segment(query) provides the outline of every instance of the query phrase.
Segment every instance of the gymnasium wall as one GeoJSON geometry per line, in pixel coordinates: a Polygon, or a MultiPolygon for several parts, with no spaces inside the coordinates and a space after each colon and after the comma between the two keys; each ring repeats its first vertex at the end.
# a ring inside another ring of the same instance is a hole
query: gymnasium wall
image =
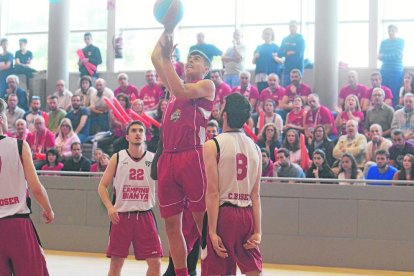
{"type": "MultiPolygon", "coordinates": [[[[261,249],[266,263],[344,267],[414,271],[414,263],[411,258],[414,254],[414,189],[409,187],[378,187],[296,184],[263,183],[262,187],[263,233],[261,249]]],[[[97,190],[100,177],[84,177],[53,176],[40,178],[48,191],[56,216],[55,222],[49,226],[41,223],[38,206],[34,204],[33,219],[46,249],[88,252],[100,252],[104,254],[108,239],[109,223],[106,210],[100,201],[97,190]]],[[[168,254],[166,237],[163,223],[155,210],[165,254],[168,254]]]]}

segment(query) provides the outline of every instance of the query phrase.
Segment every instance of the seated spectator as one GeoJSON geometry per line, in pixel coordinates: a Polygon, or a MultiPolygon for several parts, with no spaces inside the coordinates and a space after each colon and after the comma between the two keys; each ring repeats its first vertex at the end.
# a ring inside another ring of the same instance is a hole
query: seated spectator
{"type": "Polygon", "coordinates": [[[106,83],[104,79],[100,78],[96,80],[96,86],[97,92],[91,95],[91,104],[89,108],[90,112],[90,134],[93,135],[99,132],[105,131],[109,131],[109,108],[105,102],[103,97],[107,97],[112,103],[114,96],[113,91],[106,87],[106,83]]]}
{"type": "MultiPolygon", "coordinates": [[[[280,148],[277,152],[277,160],[275,164],[276,172],[276,176],[279,177],[300,178],[305,178],[305,174],[300,166],[296,164],[291,162],[290,156],[290,152],[288,149],[284,148],[280,148]]],[[[289,183],[294,183],[293,181],[289,181],[289,183]]]]}
{"type": "Polygon", "coordinates": [[[215,137],[219,134],[218,129],[219,127],[217,121],[213,120],[210,120],[207,125],[206,130],[206,140],[209,140],[215,137]]]}
{"type": "Polygon", "coordinates": [[[297,69],[293,69],[290,73],[290,77],[291,83],[285,89],[285,94],[282,99],[281,103],[280,108],[286,110],[286,112],[289,112],[293,107],[293,101],[295,97],[295,96],[299,96],[303,99],[304,105],[308,105],[308,96],[313,93],[310,87],[310,86],[302,82],[302,75],[301,71],[297,69]]]}
{"type": "Polygon", "coordinates": [[[6,95],[5,94],[6,101],[10,95],[16,95],[18,99],[18,106],[26,112],[29,109],[28,104],[28,96],[26,92],[26,91],[19,87],[19,80],[18,76],[14,75],[9,75],[6,79],[7,84],[6,95]]]}
{"type": "Polygon", "coordinates": [[[368,87],[362,84],[358,83],[358,75],[356,71],[352,70],[348,72],[348,85],[345,86],[340,89],[339,95],[338,106],[338,110],[341,111],[344,109],[344,103],[347,96],[351,95],[355,95],[360,101],[361,110],[367,110],[369,106],[369,99],[367,95],[368,87]]]}
{"type": "Polygon", "coordinates": [[[30,132],[28,130],[26,121],[23,119],[17,119],[15,125],[16,131],[14,132],[9,133],[8,131],[7,136],[21,140],[27,140],[27,137],[30,132]]]}
{"type": "Polygon", "coordinates": [[[414,156],[414,143],[410,142],[405,139],[405,136],[403,131],[398,129],[394,129],[392,133],[392,145],[389,149],[390,161],[391,165],[397,168],[397,169],[401,169],[402,168],[402,164],[403,158],[406,154],[413,154],[414,156]]]}
{"type": "Polygon", "coordinates": [[[150,70],[146,71],[145,76],[146,84],[140,88],[139,98],[144,101],[144,109],[145,111],[156,110],[160,99],[165,97],[164,92],[161,85],[156,82],[156,72],[154,70],[150,70]]]}
{"type": "MultiPolygon", "coordinates": [[[[356,161],[354,157],[351,153],[344,153],[340,159],[338,179],[340,180],[345,179],[364,179],[364,175],[362,171],[359,169],[356,161]]],[[[365,185],[365,183],[361,182],[339,182],[339,185],[365,185]]]]}
{"type": "MultiPolygon", "coordinates": [[[[124,139],[126,132],[126,125],[122,122],[117,119],[113,114],[113,112],[110,112],[110,122],[111,130],[115,139],[114,143],[115,143],[120,139],[124,139]]],[[[116,96],[116,97],[119,102],[126,112],[129,115],[130,105],[129,99],[125,94],[121,93],[116,96]]]]}
{"type": "Polygon", "coordinates": [[[393,108],[384,103],[385,92],[380,88],[375,88],[372,93],[371,100],[371,106],[366,113],[364,125],[366,137],[369,139],[369,129],[372,124],[378,124],[382,127],[383,131],[383,137],[389,137],[391,133],[391,126],[394,116],[394,112],[393,108]]]}
{"type": "Polygon", "coordinates": [[[329,139],[323,126],[320,125],[315,128],[314,133],[311,140],[309,142],[309,157],[312,157],[315,150],[319,149],[325,152],[327,164],[331,167],[333,166],[335,160],[332,154],[333,153],[334,143],[329,139]]]}
{"type": "MultiPolygon", "coordinates": [[[[132,102],[131,109],[131,110],[138,114],[138,115],[142,116],[144,112],[144,102],[140,99],[136,99],[132,102]]],[[[149,126],[147,129],[146,127],[146,140],[147,142],[151,141],[152,137],[152,130],[149,126]]],[[[125,145],[127,149],[128,147],[128,143],[125,138],[125,145]]]]}
{"type": "Polygon", "coordinates": [[[282,146],[288,150],[290,151],[289,157],[291,162],[297,164],[305,171],[309,168],[310,164],[309,156],[308,153],[307,148],[306,148],[304,139],[303,134],[299,134],[299,132],[293,129],[289,129],[286,133],[283,144],[282,146]]]}
{"type": "MultiPolygon", "coordinates": [[[[367,91],[367,98],[371,98],[372,93],[375,88],[380,88],[384,90],[385,96],[384,102],[388,105],[392,107],[393,107],[393,94],[390,88],[386,87],[387,86],[382,85],[382,76],[380,72],[375,72],[371,74],[371,82],[372,88],[367,91]]],[[[368,108],[365,111],[364,109],[365,112],[368,108]]]]}
{"type": "Polygon", "coordinates": [[[81,102],[83,107],[89,107],[90,103],[91,95],[96,94],[96,90],[92,85],[92,79],[89,75],[85,75],[81,77],[80,82],[80,88],[75,91],[74,95],[76,95],[80,96],[81,102]]]}
{"type": "MultiPolygon", "coordinates": [[[[160,138],[160,129],[156,127],[152,127],[152,137],[151,141],[148,141],[148,151],[153,152],[155,152],[157,148],[158,142],[160,138]]],[[[157,121],[161,123],[162,123],[162,118],[165,111],[167,107],[168,100],[164,99],[160,99],[155,113],[153,114],[153,118],[157,121]]]]}
{"type": "Polygon", "coordinates": [[[7,87],[6,79],[8,75],[12,72],[13,66],[13,58],[14,60],[13,54],[8,51],[8,39],[4,38],[0,40],[0,45],[2,49],[2,53],[0,55],[0,98],[5,98],[6,91],[7,87]]]}
{"type": "Polygon", "coordinates": [[[308,97],[308,102],[310,110],[306,112],[304,123],[305,131],[305,135],[308,139],[311,137],[314,130],[317,125],[323,125],[323,126],[328,137],[336,137],[338,133],[336,128],[334,119],[332,114],[330,110],[326,107],[320,104],[320,97],[316,94],[310,94],[308,97]]]}
{"type": "Polygon", "coordinates": [[[233,46],[228,48],[221,58],[223,63],[224,69],[224,75],[223,79],[232,89],[240,84],[240,79],[239,77],[241,72],[245,70],[244,67],[244,61],[246,53],[246,48],[242,41],[242,34],[240,30],[236,29],[233,33],[233,46]]]}
{"type": "Polygon", "coordinates": [[[401,129],[404,133],[404,135],[406,140],[413,140],[414,138],[414,94],[410,93],[406,93],[403,100],[404,102],[403,108],[399,109],[400,110],[395,111],[393,119],[391,126],[392,129],[401,129]]]}
{"type": "Polygon", "coordinates": [[[81,98],[79,95],[76,95],[72,96],[72,108],[70,112],[66,114],[66,118],[68,118],[71,122],[72,126],[74,130],[81,142],[81,143],[85,142],[85,141],[89,135],[90,122],[89,117],[89,110],[85,107],[81,107],[81,98]]]}
{"type": "Polygon", "coordinates": [[[365,161],[365,150],[367,143],[366,137],[362,134],[358,133],[358,125],[357,121],[353,120],[349,120],[346,125],[346,135],[340,136],[337,143],[333,150],[333,157],[338,160],[340,160],[343,154],[347,152],[352,154],[355,158],[357,162],[359,168],[363,168],[365,161]]]}
{"type": "Polygon", "coordinates": [[[275,107],[276,109],[275,102],[271,99],[267,99],[264,104],[264,112],[262,112],[259,116],[258,122],[256,127],[257,127],[259,134],[265,125],[271,123],[275,125],[278,132],[278,136],[280,140],[281,139],[283,130],[283,120],[281,116],[279,114],[275,113],[275,107]]]}
{"type": "Polygon", "coordinates": [[[16,128],[15,124],[18,119],[22,119],[25,113],[25,111],[19,107],[18,106],[18,99],[17,95],[13,94],[10,94],[7,100],[8,107],[7,108],[6,117],[7,115],[8,128],[7,132],[10,133],[14,133],[16,132],[16,128]]]}
{"type": "Polygon", "coordinates": [[[120,73],[117,78],[119,86],[119,87],[114,90],[114,92],[115,98],[119,94],[121,93],[127,96],[130,102],[134,101],[134,100],[139,98],[139,92],[137,87],[129,83],[129,79],[127,74],[125,73],[120,73]]]}
{"type": "MultiPolygon", "coordinates": [[[[385,150],[378,150],[375,155],[376,161],[376,165],[371,166],[368,171],[368,173],[366,179],[369,180],[392,180],[394,177],[394,175],[397,171],[397,169],[391,165],[389,163],[390,154],[385,150]]],[[[389,183],[369,183],[366,185],[383,185],[390,186],[391,182],[389,183]]]]}
{"type": "Polygon", "coordinates": [[[91,166],[91,172],[104,172],[106,169],[108,165],[109,161],[110,158],[108,154],[104,153],[99,157],[98,161],[93,165],[97,164],[95,165],[97,166],[91,166]]]}
{"type": "Polygon", "coordinates": [[[41,170],[50,171],[61,171],[64,165],[60,162],[60,158],[59,154],[57,150],[53,148],[50,148],[46,153],[46,162],[41,168],[41,170]]]}
{"type": "Polygon", "coordinates": [[[68,118],[64,118],[61,122],[59,126],[59,130],[55,141],[56,148],[58,152],[61,159],[62,160],[67,160],[65,159],[72,157],[71,146],[74,142],[80,142],[80,141],[77,135],[74,131],[71,122],[68,118]]]}
{"type": "MultiPolygon", "coordinates": [[[[97,172],[98,170],[97,166],[98,166],[99,161],[100,157],[104,154],[103,150],[100,148],[96,148],[93,154],[93,159],[90,161],[92,162],[90,171],[93,172],[97,172]]],[[[119,151],[114,151],[117,152],[119,151]]]]}
{"type": "MultiPolygon", "coordinates": [[[[321,150],[318,149],[313,152],[312,159],[312,164],[310,168],[306,171],[306,178],[325,179],[331,179],[335,178],[335,176],[327,162],[325,153],[321,150]]],[[[321,182],[321,184],[330,184],[326,182],[325,182],[321,182]]]]}
{"type": "Polygon", "coordinates": [[[72,92],[68,90],[65,86],[65,81],[61,80],[58,80],[56,84],[57,90],[54,94],[57,98],[58,104],[58,108],[60,108],[66,111],[66,112],[70,111],[71,105],[71,97],[73,96],[72,92]]]}
{"type": "Polygon", "coordinates": [[[259,101],[259,110],[263,110],[265,102],[270,99],[274,101],[275,105],[275,109],[276,108],[280,109],[280,111],[283,111],[283,115],[286,115],[285,111],[279,107],[285,93],[285,89],[281,86],[279,82],[279,78],[277,74],[271,73],[268,77],[268,87],[262,90],[260,94],[259,101]]]}
{"type": "Polygon", "coordinates": [[[180,61],[180,54],[178,48],[175,48],[173,53],[172,54],[172,61],[175,71],[179,77],[183,80],[184,80],[184,73],[185,69],[184,67],[184,63],[180,61]]]}
{"type": "Polygon", "coordinates": [[[273,177],[274,175],[274,166],[273,162],[270,158],[270,152],[265,148],[261,148],[262,162],[262,177],[273,177]]]}
{"type": "Polygon", "coordinates": [[[47,99],[48,103],[48,107],[50,111],[48,113],[48,121],[47,128],[56,134],[59,130],[59,126],[62,120],[66,115],[66,111],[63,109],[58,107],[58,99],[56,95],[49,95],[47,99]]]}
{"type": "Polygon", "coordinates": [[[302,133],[304,133],[304,117],[306,113],[304,108],[303,107],[303,101],[302,97],[296,95],[293,101],[293,107],[291,111],[287,114],[286,120],[284,128],[284,132],[291,128],[301,132],[302,133]]]}
{"type": "Polygon", "coordinates": [[[31,62],[33,59],[33,55],[31,51],[27,50],[27,43],[28,43],[27,39],[23,38],[19,40],[19,45],[20,49],[19,50],[15,52],[15,63],[14,74],[18,75],[22,74],[26,76],[27,80],[33,78],[33,73],[37,71],[32,68],[31,67],[31,62]]]}
{"type": "Polygon", "coordinates": [[[392,142],[382,136],[383,134],[381,126],[377,124],[373,124],[370,128],[370,133],[371,141],[368,142],[365,153],[366,154],[365,159],[366,162],[375,162],[375,152],[380,149],[383,149],[388,151],[391,146],[392,146],[392,142]]]}
{"type": "Polygon", "coordinates": [[[230,94],[231,94],[231,90],[232,90],[230,86],[222,80],[222,74],[220,70],[212,70],[210,73],[210,78],[213,82],[215,85],[215,96],[214,103],[217,104],[215,103],[223,104],[224,100],[224,98],[230,94]]]}
{"type": "MultiPolygon", "coordinates": [[[[393,180],[413,181],[414,179],[414,155],[410,154],[406,154],[403,159],[403,163],[402,168],[395,173],[393,180]]],[[[402,185],[400,184],[392,183],[394,184],[392,185],[402,185]]],[[[410,185],[407,181],[407,186],[410,185]]]]}
{"type": "Polygon", "coordinates": [[[346,133],[346,123],[350,120],[354,120],[358,122],[358,130],[360,133],[364,133],[364,114],[361,110],[358,98],[355,95],[351,94],[346,97],[343,111],[340,112],[337,116],[335,120],[335,124],[338,130],[341,135],[345,135],[346,133]]]}
{"type": "Polygon", "coordinates": [[[270,153],[270,157],[272,161],[275,161],[275,149],[280,147],[281,145],[279,141],[279,132],[277,129],[276,125],[272,123],[267,123],[263,128],[258,138],[257,144],[260,148],[264,148],[268,150],[270,153]]]}
{"type": "Polygon", "coordinates": [[[82,155],[82,151],[81,144],[78,142],[74,142],[71,146],[72,157],[65,160],[64,165],[62,171],[78,171],[89,172],[90,170],[91,165],[91,161],[82,155]]]}
{"type": "Polygon", "coordinates": [[[250,84],[251,75],[248,71],[244,71],[240,73],[240,85],[232,89],[232,93],[236,93],[234,92],[240,93],[240,94],[245,96],[249,101],[252,107],[253,112],[257,111],[256,110],[256,106],[259,100],[259,92],[256,87],[250,84]]]}
{"type": "Polygon", "coordinates": [[[403,106],[404,103],[403,102],[404,95],[407,93],[413,93],[414,95],[414,76],[411,72],[407,72],[404,74],[404,78],[403,85],[400,89],[399,94],[399,106],[403,106]]]}
{"type": "Polygon", "coordinates": [[[48,117],[47,113],[41,110],[41,106],[40,97],[38,96],[33,96],[31,100],[30,106],[30,110],[25,113],[23,117],[23,119],[27,122],[27,126],[30,132],[34,131],[35,127],[34,123],[34,119],[38,116],[42,116],[44,119],[47,126],[48,117]]]}
{"type": "Polygon", "coordinates": [[[44,118],[38,115],[34,119],[34,130],[27,135],[27,141],[31,149],[36,169],[40,169],[43,164],[46,157],[46,151],[51,148],[55,148],[55,138],[54,133],[47,129],[44,118]]]}

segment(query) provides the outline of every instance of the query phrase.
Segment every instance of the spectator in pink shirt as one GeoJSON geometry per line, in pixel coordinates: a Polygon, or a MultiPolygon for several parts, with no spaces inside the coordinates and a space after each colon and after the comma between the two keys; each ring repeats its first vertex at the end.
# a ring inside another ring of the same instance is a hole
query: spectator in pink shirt
{"type": "Polygon", "coordinates": [[[60,156],[61,160],[65,160],[71,157],[72,157],[71,145],[75,142],[80,142],[79,138],[75,132],[74,131],[70,119],[66,118],[64,118],[61,122],[58,129],[57,137],[55,141],[56,149],[57,149],[60,156]]]}
{"type": "Polygon", "coordinates": [[[55,148],[55,138],[54,133],[46,128],[45,120],[42,116],[38,115],[34,118],[34,131],[29,133],[27,137],[27,141],[32,151],[36,169],[40,169],[43,164],[46,157],[46,151],[51,148],[55,148]]]}
{"type": "Polygon", "coordinates": [[[157,84],[156,79],[156,72],[153,70],[149,70],[145,72],[145,77],[147,84],[142,87],[140,91],[139,98],[143,100],[144,104],[144,107],[145,111],[154,110],[156,110],[158,105],[159,100],[163,97],[164,93],[162,89],[161,85],[157,84]]]}
{"type": "Polygon", "coordinates": [[[48,171],[61,171],[63,167],[63,163],[60,162],[59,153],[55,148],[50,148],[46,153],[46,162],[41,168],[41,170],[48,171]]]}
{"type": "Polygon", "coordinates": [[[125,73],[120,73],[117,78],[118,80],[119,87],[114,90],[114,92],[115,98],[118,94],[122,93],[126,95],[131,101],[138,98],[139,96],[139,92],[137,87],[133,85],[130,84],[129,81],[128,75],[125,73]]]}
{"type": "Polygon", "coordinates": [[[358,75],[356,71],[352,70],[348,72],[348,85],[345,86],[340,89],[338,103],[338,110],[341,112],[344,107],[344,103],[347,96],[352,94],[356,96],[360,101],[361,109],[363,110],[367,110],[369,106],[369,99],[370,99],[367,95],[368,88],[364,85],[358,83],[358,75]]]}
{"type": "Polygon", "coordinates": [[[340,131],[341,135],[343,135],[347,134],[346,131],[346,125],[349,120],[355,120],[358,124],[358,132],[360,133],[364,133],[364,114],[361,110],[361,109],[358,98],[354,95],[351,94],[346,97],[345,102],[344,110],[339,113],[338,114],[335,120],[336,127],[341,130],[340,131]]]}
{"type": "Polygon", "coordinates": [[[280,108],[280,103],[282,99],[285,94],[285,89],[280,85],[279,78],[277,74],[271,73],[268,77],[268,87],[262,90],[262,91],[259,98],[260,103],[259,104],[259,110],[263,110],[264,106],[264,102],[269,99],[271,99],[275,102],[276,106],[276,108],[280,108]]]}
{"type": "Polygon", "coordinates": [[[308,101],[310,110],[306,112],[304,123],[305,131],[305,135],[308,139],[312,137],[314,129],[319,125],[323,126],[328,137],[331,136],[337,136],[338,133],[335,125],[334,118],[330,110],[326,107],[321,105],[319,96],[316,94],[310,94],[308,97],[308,101]]]}
{"type": "Polygon", "coordinates": [[[261,148],[262,160],[262,177],[273,177],[274,175],[274,164],[272,160],[270,159],[270,155],[269,151],[265,148],[261,148]]]}
{"type": "Polygon", "coordinates": [[[288,111],[292,110],[293,106],[293,102],[294,98],[298,95],[302,97],[305,106],[306,105],[308,104],[308,97],[312,92],[310,86],[302,82],[302,76],[301,71],[297,69],[293,69],[290,73],[290,76],[291,84],[286,87],[285,90],[285,94],[282,99],[281,105],[280,107],[288,112],[288,111]]]}
{"type": "Polygon", "coordinates": [[[210,78],[214,83],[216,88],[215,92],[215,96],[214,103],[218,103],[223,104],[224,100],[224,98],[230,94],[231,94],[231,88],[228,84],[224,82],[222,78],[222,74],[220,70],[212,70],[210,74],[210,78]]]}
{"type": "MultiPolygon", "coordinates": [[[[388,105],[392,107],[393,107],[393,95],[391,89],[387,87],[382,85],[382,76],[380,72],[373,72],[371,75],[371,82],[372,88],[369,89],[367,93],[367,97],[370,99],[372,95],[373,90],[376,88],[382,88],[385,94],[385,98],[384,102],[388,105]]],[[[362,111],[366,111],[368,108],[365,110],[362,111]]]]}
{"type": "Polygon", "coordinates": [[[256,110],[256,106],[259,100],[259,94],[258,89],[254,86],[250,84],[251,74],[247,71],[243,71],[245,72],[240,73],[240,85],[234,88],[233,87],[232,93],[233,93],[237,92],[246,97],[249,101],[252,107],[254,113],[256,110]]]}
{"type": "Polygon", "coordinates": [[[96,166],[91,166],[90,172],[104,172],[106,169],[108,165],[109,161],[110,158],[108,154],[104,153],[100,156],[100,157],[98,161],[96,162],[96,166]]]}

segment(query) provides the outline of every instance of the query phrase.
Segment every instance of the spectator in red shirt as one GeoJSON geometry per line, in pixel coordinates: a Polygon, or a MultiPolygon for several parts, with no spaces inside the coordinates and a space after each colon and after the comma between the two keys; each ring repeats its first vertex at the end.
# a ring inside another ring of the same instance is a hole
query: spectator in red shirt
{"type": "Polygon", "coordinates": [[[259,94],[258,89],[254,86],[250,84],[251,74],[247,71],[243,71],[245,72],[240,73],[240,85],[234,88],[233,87],[232,93],[238,92],[239,93],[245,96],[249,101],[252,107],[253,112],[257,111],[256,110],[256,106],[259,100],[259,94]]]}
{"type": "Polygon", "coordinates": [[[352,94],[356,96],[360,101],[361,109],[363,110],[367,110],[369,106],[369,98],[367,96],[368,87],[364,85],[358,83],[358,75],[356,71],[352,70],[348,72],[348,85],[345,86],[340,89],[338,103],[338,111],[342,111],[345,100],[347,96],[352,94]]]}
{"type": "MultiPolygon", "coordinates": [[[[382,88],[385,94],[385,98],[384,102],[388,105],[392,107],[393,107],[393,95],[391,89],[387,87],[382,85],[382,76],[380,72],[373,72],[371,75],[371,82],[372,88],[369,89],[367,93],[367,98],[371,98],[373,90],[376,88],[382,88]]],[[[367,106],[366,110],[362,110],[365,111],[369,108],[367,106]]]]}
{"type": "Polygon", "coordinates": [[[140,91],[139,98],[143,100],[144,104],[144,107],[145,111],[154,110],[156,110],[158,105],[159,100],[164,96],[164,92],[162,89],[161,85],[159,85],[156,81],[156,72],[153,70],[149,70],[145,72],[145,77],[147,84],[142,87],[140,91]]]}
{"type": "Polygon", "coordinates": [[[114,92],[115,98],[118,94],[122,93],[126,95],[129,99],[131,101],[138,98],[139,96],[139,92],[137,87],[129,83],[129,79],[127,74],[125,73],[120,73],[117,78],[118,80],[119,87],[114,90],[114,92]]]}
{"type": "Polygon", "coordinates": [[[230,94],[231,94],[231,88],[228,84],[224,82],[222,78],[222,74],[220,70],[212,70],[210,74],[210,78],[214,83],[216,88],[215,92],[215,96],[214,103],[218,103],[223,104],[224,100],[224,98],[230,94]]]}
{"type": "Polygon", "coordinates": [[[269,73],[267,84],[268,82],[268,87],[261,91],[260,98],[259,97],[260,102],[259,105],[259,109],[262,110],[264,109],[264,102],[269,99],[272,99],[275,103],[277,108],[281,109],[280,108],[280,102],[285,94],[285,89],[281,86],[279,82],[279,78],[277,74],[271,73],[270,75],[269,73]]]}
{"type": "Polygon", "coordinates": [[[286,87],[285,95],[283,96],[281,104],[281,108],[287,111],[287,112],[291,110],[293,107],[293,103],[294,97],[298,95],[302,97],[305,106],[306,105],[308,104],[308,97],[312,92],[310,86],[302,82],[302,76],[301,71],[297,69],[293,69],[290,73],[290,76],[291,84],[286,87]]]}
{"type": "Polygon", "coordinates": [[[312,137],[315,127],[322,124],[324,128],[328,137],[331,136],[336,136],[338,133],[335,125],[334,118],[330,110],[326,107],[321,105],[319,97],[317,94],[309,94],[308,101],[310,109],[306,114],[304,123],[305,129],[305,135],[308,139],[312,137]]]}

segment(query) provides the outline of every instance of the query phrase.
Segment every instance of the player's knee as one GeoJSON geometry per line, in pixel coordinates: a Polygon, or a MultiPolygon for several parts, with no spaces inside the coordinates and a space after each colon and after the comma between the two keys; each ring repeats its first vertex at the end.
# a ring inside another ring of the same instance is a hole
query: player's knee
{"type": "Polygon", "coordinates": [[[110,267],[110,271],[109,275],[119,275],[120,272],[122,268],[124,262],[124,258],[115,257],[111,257],[110,267]]]}
{"type": "Polygon", "coordinates": [[[148,268],[148,274],[146,275],[160,275],[161,269],[161,258],[149,258],[148,260],[147,258],[148,268]]]}

